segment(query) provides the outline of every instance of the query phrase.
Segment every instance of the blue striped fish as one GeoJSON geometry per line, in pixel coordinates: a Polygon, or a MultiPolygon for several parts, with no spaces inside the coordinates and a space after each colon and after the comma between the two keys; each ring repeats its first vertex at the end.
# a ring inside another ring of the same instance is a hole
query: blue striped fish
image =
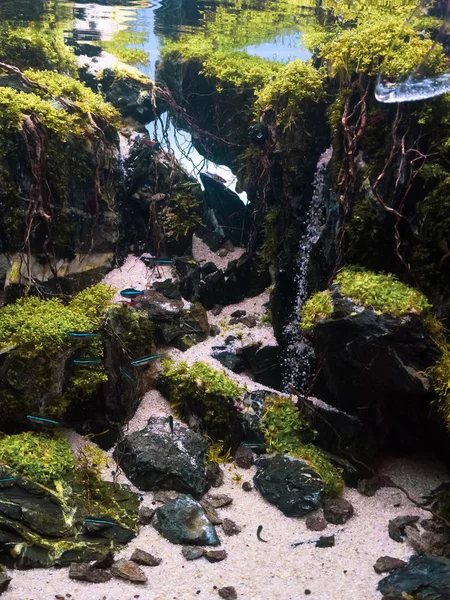
{"type": "Polygon", "coordinates": [[[40,423],[46,423],[54,425],[58,425],[59,423],[56,421],[49,419],[46,418],[29,415],[28,415],[25,417],[31,421],[32,421],[40,423]]]}
{"type": "Polygon", "coordinates": [[[130,362],[131,366],[142,366],[150,362],[150,361],[158,359],[163,357],[165,355],[161,354],[157,354],[152,356],[140,358],[130,362]]]}

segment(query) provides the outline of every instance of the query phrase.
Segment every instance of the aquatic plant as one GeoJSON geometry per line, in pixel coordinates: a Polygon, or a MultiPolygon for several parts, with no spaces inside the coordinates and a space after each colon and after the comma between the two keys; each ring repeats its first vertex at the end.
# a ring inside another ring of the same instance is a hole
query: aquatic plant
{"type": "Polygon", "coordinates": [[[205,464],[207,465],[211,463],[220,464],[224,464],[232,461],[232,457],[231,451],[229,448],[225,449],[223,440],[219,440],[215,443],[208,435],[207,437],[210,443],[209,448],[205,457],[205,464]]]}
{"type": "Polygon", "coordinates": [[[269,265],[274,264],[278,255],[280,244],[280,224],[281,210],[279,206],[274,206],[269,209],[264,217],[263,232],[264,240],[261,246],[259,254],[265,265],[269,265]]]}
{"type": "Polygon", "coordinates": [[[134,31],[129,29],[115,31],[112,36],[111,40],[103,40],[94,44],[99,45],[104,50],[112,54],[121,61],[128,64],[147,66],[149,63],[149,55],[143,48],[132,47],[142,45],[146,42],[147,36],[145,32],[134,31]]]}
{"type": "Polygon", "coordinates": [[[450,344],[448,340],[448,333],[441,321],[432,315],[426,315],[425,322],[429,334],[440,350],[442,354],[441,358],[426,371],[433,382],[433,386],[437,396],[436,402],[440,413],[448,430],[450,431],[450,344]]]}
{"type": "Polygon", "coordinates": [[[197,183],[189,182],[179,186],[170,196],[169,203],[163,210],[161,216],[165,238],[178,240],[182,237],[192,234],[198,226],[203,224],[201,213],[202,204],[199,187],[197,183]]]}
{"type": "Polygon", "coordinates": [[[349,266],[338,273],[334,282],[338,287],[341,294],[350,298],[354,301],[381,313],[385,313],[400,316],[410,313],[421,314],[431,306],[425,296],[417,290],[401,282],[392,274],[375,273],[357,266],[349,266]]]}
{"type": "Polygon", "coordinates": [[[0,463],[10,468],[14,471],[38,483],[45,485],[53,485],[55,481],[63,479],[75,468],[75,459],[69,442],[64,438],[29,432],[0,437],[0,463]]]}
{"type": "Polygon", "coordinates": [[[313,329],[317,324],[320,321],[331,317],[334,310],[330,292],[327,290],[320,292],[318,292],[308,299],[301,309],[301,328],[305,330],[313,329]]]}

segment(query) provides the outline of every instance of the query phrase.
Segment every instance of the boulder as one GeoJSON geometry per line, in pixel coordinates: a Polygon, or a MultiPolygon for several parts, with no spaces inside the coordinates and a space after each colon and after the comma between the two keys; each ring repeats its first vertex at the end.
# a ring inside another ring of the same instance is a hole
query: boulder
{"type": "Polygon", "coordinates": [[[324,486],[320,477],[305,461],[282,455],[269,456],[256,459],[257,471],[253,479],[255,486],[265,499],[276,506],[287,516],[303,516],[319,507],[324,493],[324,486]]]}
{"type": "Polygon", "coordinates": [[[319,322],[314,330],[314,348],[318,362],[322,365],[325,386],[329,394],[327,401],[341,410],[357,415],[363,422],[369,424],[375,432],[379,444],[392,444],[403,449],[408,445],[415,444],[426,435],[430,401],[431,382],[426,372],[440,357],[440,352],[430,337],[422,320],[416,315],[397,317],[378,313],[368,308],[362,309],[347,299],[336,299],[334,303],[335,311],[334,318],[319,322]]]}
{"type": "Polygon", "coordinates": [[[282,390],[281,349],[277,346],[270,346],[272,345],[261,346],[258,344],[253,344],[242,349],[246,360],[254,377],[257,382],[278,390],[282,390]]]}
{"type": "Polygon", "coordinates": [[[325,520],[329,523],[336,525],[345,523],[354,515],[354,509],[351,503],[343,498],[330,498],[324,500],[323,507],[323,513],[325,520]]]}
{"type": "Polygon", "coordinates": [[[377,589],[384,595],[399,593],[408,594],[413,597],[417,597],[423,600],[448,600],[450,597],[450,559],[424,556],[412,556],[406,566],[398,568],[392,573],[380,581],[377,589]]]}
{"type": "Polygon", "coordinates": [[[192,498],[184,494],[180,494],[178,498],[157,509],[155,518],[153,523],[158,532],[172,542],[177,544],[198,545],[205,545],[216,546],[220,544],[214,526],[210,523],[202,506],[192,498]]]}
{"type": "Polygon", "coordinates": [[[238,447],[238,448],[235,454],[235,462],[237,466],[241,468],[248,469],[253,465],[254,459],[253,453],[250,447],[242,446],[242,445],[238,447]]]}
{"type": "Polygon", "coordinates": [[[234,352],[228,351],[219,351],[215,350],[211,356],[220,362],[222,366],[236,373],[240,373],[245,370],[247,365],[243,355],[234,352]]]}
{"type": "Polygon", "coordinates": [[[127,476],[138,488],[143,490],[170,489],[193,495],[196,499],[202,497],[208,488],[205,471],[204,461],[208,446],[207,440],[178,421],[174,419],[174,430],[172,435],[168,421],[165,417],[151,417],[145,429],[125,436],[116,449],[115,456],[127,476]]]}

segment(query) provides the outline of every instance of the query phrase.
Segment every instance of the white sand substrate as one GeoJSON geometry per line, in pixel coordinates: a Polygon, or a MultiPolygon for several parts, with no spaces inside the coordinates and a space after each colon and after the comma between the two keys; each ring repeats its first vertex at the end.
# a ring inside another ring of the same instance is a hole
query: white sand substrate
{"type": "MultiPolygon", "coordinates": [[[[233,497],[232,506],[217,510],[220,515],[234,520],[242,529],[241,534],[227,538],[219,525],[217,529],[222,545],[229,555],[225,561],[211,565],[203,558],[189,563],[181,556],[181,546],[172,544],[158,534],[152,525],[142,527],[138,537],[117,556],[129,558],[136,547],[163,558],[159,567],[142,567],[148,577],[148,584],[140,585],[116,579],[104,584],[91,584],[69,580],[67,568],[13,571],[13,581],[1,600],[54,600],[56,594],[70,600],[215,600],[219,598],[216,587],[234,586],[241,600],[299,600],[306,597],[312,600],[380,600],[381,596],[375,589],[381,577],[374,572],[373,565],[380,556],[387,555],[407,560],[412,551],[407,543],[397,543],[388,537],[388,521],[396,516],[413,514],[428,517],[428,513],[411,504],[401,492],[394,488],[382,488],[371,498],[360,495],[355,489],[346,489],[343,496],[355,506],[355,516],[345,525],[335,526],[329,525],[325,531],[318,533],[307,531],[303,519],[286,517],[275,507],[266,502],[255,489],[245,493],[241,487],[243,481],[251,481],[256,467],[246,471],[231,464],[224,466],[225,484],[211,493],[227,493],[233,497]],[[331,548],[316,548],[313,543],[291,548],[293,542],[313,540],[334,533],[336,537],[336,546],[331,548]],[[263,526],[262,537],[267,543],[258,540],[256,534],[259,525],[263,526]]],[[[222,329],[220,336],[210,338],[183,353],[172,348],[167,352],[176,360],[205,360],[217,369],[223,367],[210,356],[212,345],[221,345],[226,335],[242,333],[244,339],[236,341],[235,346],[250,341],[260,341],[264,344],[275,344],[271,327],[264,325],[251,329],[242,327],[228,328],[229,314],[238,308],[246,310],[248,314],[263,314],[262,305],[269,299],[266,293],[233,306],[228,306],[217,318],[208,312],[209,322],[219,324],[222,329]]],[[[450,477],[448,471],[433,458],[420,456],[386,458],[377,468],[406,488],[417,499],[450,477]]],[[[151,285],[154,276],[137,257],[129,257],[122,267],[109,273],[104,281],[120,290],[125,287],[142,288],[151,285]]],[[[126,434],[144,427],[149,417],[172,414],[169,403],[157,390],[150,390],[145,395],[134,417],[124,429],[126,434]]],[[[250,389],[265,388],[251,380],[247,374],[226,373],[250,389]]],[[[80,436],[68,430],[67,435],[75,449],[84,442],[80,436]]],[[[194,241],[198,258],[209,259],[204,246],[194,241]]],[[[151,491],[143,494],[145,505],[156,508],[151,491]]],[[[171,268],[164,267],[164,277],[171,276],[171,268]]],[[[122,473],[118,481],[127,483],[122,473]]],[[[110,471],[105,478],[111,479],[110,471]]]]}

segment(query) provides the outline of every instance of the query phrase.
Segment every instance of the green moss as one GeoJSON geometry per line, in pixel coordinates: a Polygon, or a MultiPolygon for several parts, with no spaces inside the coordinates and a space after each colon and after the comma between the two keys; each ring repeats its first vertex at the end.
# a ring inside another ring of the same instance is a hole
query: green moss
{"type": "Polygon", "coordinates": [[[311,63],[299,60],[294,60],[281,67],[266,85],[256,93],[257,99],[256,105],[259,110],[266,110],[270,108],[275,111],[277,123],[285,129],[292,127],[295,123],[301,120],[309,103],[316,102],[324,96],[323,77],[311,63]]]}
{"type": "Polygon", "coordinates": [[[154,349],[154,326],[146,314],[132,309],[124,305],[111,307],[107,315],[107,323],[113,331],[116,338],[118,338],[120,345],[125,354],[133,358],[147,355],[152,353],[154,349]]]}
{"type": "Polygon", "coordinates": [[[99,328],[104,311],[108,306],[114,294],[112,289],[102,284],[98,284],[84,290],[79,294],[66,306],[58,299],[42,300],[36,297],[29,297],[21,299],[0,309],[0,349],[15,345],[15,353],[24,357],[33,357],[44,351],[49,354],[58,352],[75,344],[74,340],[66,334],[70,331],[83,331],[92,332],[99,328]]]}
{"type": "Polygon", "coordinates": [[[75,460],[69,443],[65,438],[53,437],[47,435],[25,432],[20,434],[5,436],[0,439],[0,463],[35,482],[48,486],[53,485],[56,480],[62,479],[75,468],[75,460]]]}
{"type": "Polygon", "coordinates": [[[312,330],[317,324],[320,321],[331,317],[334,311],[330,292],[326,290],[321,292],[318,292],[311,297],[304,305],[301,310],[302,321],[301,322],[301,328],[305,330],[312,330]]]}
{"type": "Polygon", "coordinates": [[[232,458],[231,449],[225,449],[223,439],[215,442],[209,438],[210,442],[211,442],[207,453],[205,457],[205,464],[207,465],[211,463],[219,464],[223,464],[231,462],[232,458]]]}
{"type": "MultiPolygon", "coordinates": [[[[183,419],[192,411],[200,415],[207,426],[212,430],[224,433],[228,432],[235,412],[233,400],[242,396],[244,389],[227,376],[224,372],[217,371],[206,363],[198,361],[189,366],[186,362],[175,363],[172,359],[163,359],[162,364],[162,379],[164,383],[164,391],[171,405],[183,419]]],[[[224,434],[226,444],[228,442],[224,434]]]]}
{"type": "Polygon", "coordinates": [[[317,435],[309,421],[302,416],[298,408],[289,397],[272,398],[268,396],[264,404],[261,425],[268,451],[291,455],[295,458],[300,458],[306,461],[317,473],[323,481],[326,493],[331,496],[339,495],[342,491],[344,486],[340,471],[334,467],[322,451],[311,443],[317,435]]]}
{"type": "Polygon", "coordinates": [[[277,452],[281,454],[291,454],[296,451],[299,447],[305,443],[311,442],[315,438],[316,434],[309,421],[302,417],[298,408],[290,398],[282,396],[273,398],[267,397],[264,404],[261,425],[269,452],[277,452]]]}
{"type": "Polygon", "coordinates": [[[203,223],[201,215],[201,202],[200,189],[197,183],[193,183],[189,182],[181,185],[170,195],[169,205],[162,210],[162,220],[164,235],[170,240],[177,240],[188,235],[192,235],[198,226],[203,223]]]}
{"type": "Polygon", "coordinates": [[[450,432],[450,345],[448,341],[448,332],[437,318],[433,316],[427,316],[425,322],[428,331],[433,340],[442,352],[441,358],[431,367],[427,371],[432,380],[434,389],[436,393],[438,409],[443,418],[446,427],[450,432]]]}
{"type": "Polygon", "coordinates": [[[421,314],[431,306],[424,295],[417,290],[401,282],[391,274],[379,274],[352,265],[344,269],[336,277],[335,282],[338,286],[341,294],[350,298],[354,301],[382,313],[386,313],[398,316],[414,313],[421,314]]]}
{"type": "Polygon", "coordinates": [[[281,211],[280,207],[276,206],[270,208],[265,215],[263,229],[264,240],[260,252],[261,258],[265,265],[270,265],[275,263],[278,255],[280,244],[280,223],[281,211]]]}

